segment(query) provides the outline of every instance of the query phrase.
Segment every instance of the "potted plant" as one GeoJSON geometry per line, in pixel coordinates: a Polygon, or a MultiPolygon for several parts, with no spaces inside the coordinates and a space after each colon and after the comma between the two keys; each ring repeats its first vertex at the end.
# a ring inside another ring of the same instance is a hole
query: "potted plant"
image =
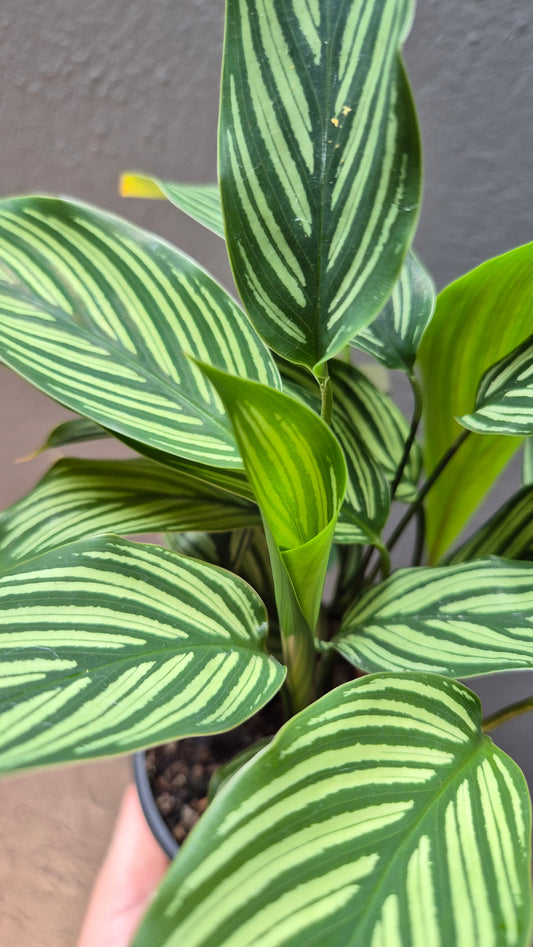
{"type": "Polygon", "coordinates": [[[528,945],[531,926],[530,803],[523,775],[487,734],[498,722],[533,707],[533,697],[483,720],[479,700],[459,678],[533,666],[533,464],[529,438],[533,432],[533,244],[490,261],[434,296],[431,280],[411,248],[420,194],[420,152],[415,110],[399,52],[414,11],[410,0],[228,0],[219,128],[219,186],[184,186],[129,173],[123,180],[124,194],[166,197],[225,239],[243,309],[203,269],[162,240],[91,207],[42,196],[0,201],[0,356],[5,363],[81,417],[53,431],[45,446],[114,435],[140,454],[131,461],[62,460],[0,520],[2,639],[2,770],[9,771],[128,752],[170,740],[230,731],[278,699],[284,725],[232,767],[171,867],[135,939],[136,947],[171,945],[435,944],[528,945]],[[454,549],[452,543],[509,458],[524,443],[523,487],[472,536],[454,549]],[[414,404],[411,422],[349,357],[354,348],[409,379],[414,404]],[[398,569],[393,557],[397,541],[413,520],[417,525],[412,565],[398,569]],[[172,533],[169,548],[122,539],[124,535],[157,531],[172,533]],[[390,509],[401,511],[390,529],[390,509]]]}

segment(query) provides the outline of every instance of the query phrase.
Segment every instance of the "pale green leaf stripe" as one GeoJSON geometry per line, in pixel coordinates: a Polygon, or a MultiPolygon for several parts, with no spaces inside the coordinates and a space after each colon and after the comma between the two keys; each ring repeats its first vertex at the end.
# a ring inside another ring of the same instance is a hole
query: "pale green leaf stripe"
{"type": "Polygon", "coordinates": [[[125,197],[160,199],[166,198],[177,207],[193,219],[220,237],[224,237],[224,229],[219,189],[217,184],[180,184],[166,181],[137,172],[125,172],[121,175],[120,184],[120,193],[125,197]]]}
{"type": "Polygon", "coordinates": [[[346,615],[332,644],[349,662],[366,671],[413,670],[432,671],[452,677],[465,677],[521,668],[533,668],[533,566],[494,557],[462,564],[432,568],[403,569],[362,595],[346,615]]]}
{"type": "Polygon", "coordinates": [[[481,733],[479,700],[463,686],[434,675],[373,675],[336,689],[287,723],[270,745],[244,767],[220,791],[170,869],[134,941],[133,947],[297,947],[310,944],[342,947],[526,947],[531,913],[530,856],[530,809],[526,783],[518,767],[481,733]]]}
{"type": "Polygon", "coordinates": [[[491,555],[512,559],[533,559],[533,484],[521,489],[507,502],[463,544],[445,560],[449,565],[491,555]]]}
{"type": "Polygon", "coordinates": [[[508,355],[486,371],[482,378],[478,389],[474,411],[457,419],[462,425],[477,433],[502,434],[522,436],[533,435],[533,334],[508,355]]]}
{"type": "Polygon", "coordinates": [[[382,311],[372,323],[356,335],[350,344],[376,358],[386,368],[401,370],[408,373],[412,372],[419,344],[425,329],[431,318],[435,305],[435,289],[430,276],[414,253],[409,251],[391,296],[382,311]]]}
{"type": "Polygon", "coordinates": [[[0,573],[16,563],[86,536],[108,533],[127,534],[169,531],[200,530],[228,530],[260,524],[259,512],[254,505],[201,482],[146,460],[104,461],[66,459],[58,462],[29,494],[0,516],[0,573]]]}
{"type": "Polygon", "coordinates": [[[264,653],[265,611],[261,601],[247,584],[218,568],[179,557],[169,550],[110,537],[80,541],[37,558],[0,578],[2,673],[0,679],[0,768],[5,771],[119,753],[185,736],[217,732],[234,727],[254,713],[276,693],[284,679],[284,669],[264,653]]]}
{"type": "Polygon", "coordinates": [[[419,193],[419,146],[415,112],[397,49],[408,31],[412,13],[411,0],[385,0],[380,5],[342,0],[327,8],[298,0],[228,0],[219,135],[221,195],[229,253],[239,291],[256,327],[273,349],[289,359],[312,368],[333,355],[378,313],[394,284],[415,223],[419,193]]]}
{"type": "Polygon", "coordinates": [[[204,271],[163,241],[116,218],[86,206],[45,198],[23,198],[0,202],[0,349],[5,362],[55,399],[123,437],[129,437],[158,450],[206,464],[235,468],[242,467],[230,425],[205,377],[186,356],[192,355],[229,372],[279,387],[278,374],[269,353],[235,303],[204,271]]]}

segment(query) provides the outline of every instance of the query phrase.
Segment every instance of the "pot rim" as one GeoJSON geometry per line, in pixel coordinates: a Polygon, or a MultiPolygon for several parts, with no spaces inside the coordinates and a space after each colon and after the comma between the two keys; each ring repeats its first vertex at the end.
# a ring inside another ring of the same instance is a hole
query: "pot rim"
{"type": "Polygon", "coordinates": [[[141,750],[135,753],[133,757],[133,769],[138,796],[145,817],[154,837],[167,856],[171,859],[175,857],[179,849],[179,845],[167,826],[156,805],[146,770],[145,751],[141,750]]]}

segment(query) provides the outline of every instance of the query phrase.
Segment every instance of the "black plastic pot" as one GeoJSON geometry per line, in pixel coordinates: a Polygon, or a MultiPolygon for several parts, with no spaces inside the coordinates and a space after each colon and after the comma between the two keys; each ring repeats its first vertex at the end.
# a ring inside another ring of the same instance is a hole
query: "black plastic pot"
{"type": "Polygon", "coordinates": [[[177,854],[179,846],[164,821],[155,803],[147,774],[145,760],[145,751],[138,751],[133,758],[133,767],[136,786],[141,806],[148,824],[155,838],[167,856],[172,859],[177,854]]]}

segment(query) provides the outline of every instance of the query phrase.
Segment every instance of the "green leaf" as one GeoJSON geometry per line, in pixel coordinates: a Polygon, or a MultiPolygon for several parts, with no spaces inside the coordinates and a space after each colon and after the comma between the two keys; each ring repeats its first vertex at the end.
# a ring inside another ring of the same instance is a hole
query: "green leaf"
{"type": "Polygon", "coordinates": [[[408,33],[413,13],[412,0],[384,0],[380,5],[351,0],[323,3],[294,0],[229,0],[227,6],[219,133],[220,186],[229,255],[239,292],[257,330],[274,350],[290,360],[317,370],[377,315],[394,286],[416,222],[420,183],[420,147],[415,111],[398,49],[408,33]]]}
{"type": "Polygon", "coordinates": [[[0,516],[0,571],[10,568],[14,562],[22,561],[64,544],[87,536],[108,533],[126,534],[186,530],[227,530],[261,523],[257,506],[146,460],[104,461],[66,459],[58,462],[29,494],[0,516]]]}
{"type": "Polygon", "coordinates": [[[499,434],[524,436],[533,435],[533,334],[510,353],[486,371],[481,380],[476,397],[475,410],[471,413],[457,418],[460,424],[473,431],[484,434],[499,434]]]}
{"type": "Polygon", "coordinates": [[[521,668],[533,668],[533,566],[495,558],[490,558],[451,566],[399,570],[387,580],[364,593],[345,616],[338,634],[331,645],[350,662],[365,671],[411,670],[432,671],[451,677],[465,677],[521,668]]]}
{"type": "Polygon", "coordinates": [[[219,189],[217,184],[179,184],[165,181],[136,172],[125,172],[121,175],[120,184],[120,192],[122,196],[127,197],[157,199],[167,199],[179,209],[220,237],[224,237],[224,229],[219,189]]]}
{"type": "Polygon", "coordinates": [[[390,675],[369,676],[338,688],[287,723],[271,744],[249,763],[221,790],[175,859],[134,940],[132,947],[295,947],[326,944],[330,947],[478,947],[527,947],[531,921],[530,842],[531,814],[526,782],[518,767],[481,732],[480,707],[477,697],[460,684],[431,675],[390,675]]]}
{"type": "Polygon", "coordinates": [[[0,768],[5,771],[116,754],[185,736],[214,733],[235,727],[262,707],[280,689],[285,670],[265,653],[266,618],[262,603],[247,584],[223,570],[179,557],[169,550],[110,537],[76,542],[32,560],[0,578],[2,673],[0,684],[0,768]]]}
{"type": "Polygon", "coordinates": [[[265,386],[235,378],[203,365],[207,377],[212,381],[224,403],[233,426],[248,478],[253,487],[263,518],[270,552],[281,628],[286,641],[293,639],[286,647],[297,649],[287,660],[289,667],[289,686],[295,695],[296,705],[307,700],[313,666],[313,635],[317,620],[333,536],[346,485],[346,465],[340,446],[328,427],[317,415],[292,398],[265,386]],[[291,671],[297,676],[293,682],[291,671]]]}
{"type": "MultiPolygon", "coordinates": [[[[487,262],[453,283],[439,294],[434,316],[422,339],[418,360],[423,375],[425,448],[425,467],[429,474],[462,431],[455,418],[472,410],[479,381],[484,372],[533,333],[533,243],[487,262]]],[[[432,563],[440,558],[466,522],[519,445],[519,439],[495,435],[470,435],[429,493],[426,501],[428,550],[432,563]]]]}
{"type": "Polygon", "coordinates": [[[449,564],[463,562],[491,555],[512,559],[525,560],[533,558],[533,485],[529,485],[518,491],[485,523],[463,544],[445,560],[449,564]]]}
{"type": "Polygon", "coordinates": [[[527,438],[524,442],[522,470],[522,481],[525,486],[533,483],[533,439],[527,438]]]}
{"type": "Polygon", "coordinates": [[[61,448],[72,444],[83,443],[88,441],[109,438],[111,433],[89,419],[83,418],[77,418],[62,423],[55,427],[46,438],[42,445],[35,450],[27,459],[31,459],[46,450],[61,448]]]}
{"type": "Polygon", "coordinates": [[[435,306],[435,291],[432,279],[413,252],[409,250],[398,280],[383,310],[371,324],[356,335],[350,344],[375,358],[386,368],[400,370],[411,375],[422,336],[432,316],[435,306]]]}
{"type": "Polygon", "coordinates": [[[123,437],[189,460],[219,467],[242,467],[231,429],[221,406],[199,369],[185,356],[190,355],[242,376],[278,386],[278,373],[270,355],[234,302],[202,269],[161,240],[118,219],[90,207],[46,198],[24,198],[0,201],[0,351],[5,362],[53,398],[123,437]]]}

